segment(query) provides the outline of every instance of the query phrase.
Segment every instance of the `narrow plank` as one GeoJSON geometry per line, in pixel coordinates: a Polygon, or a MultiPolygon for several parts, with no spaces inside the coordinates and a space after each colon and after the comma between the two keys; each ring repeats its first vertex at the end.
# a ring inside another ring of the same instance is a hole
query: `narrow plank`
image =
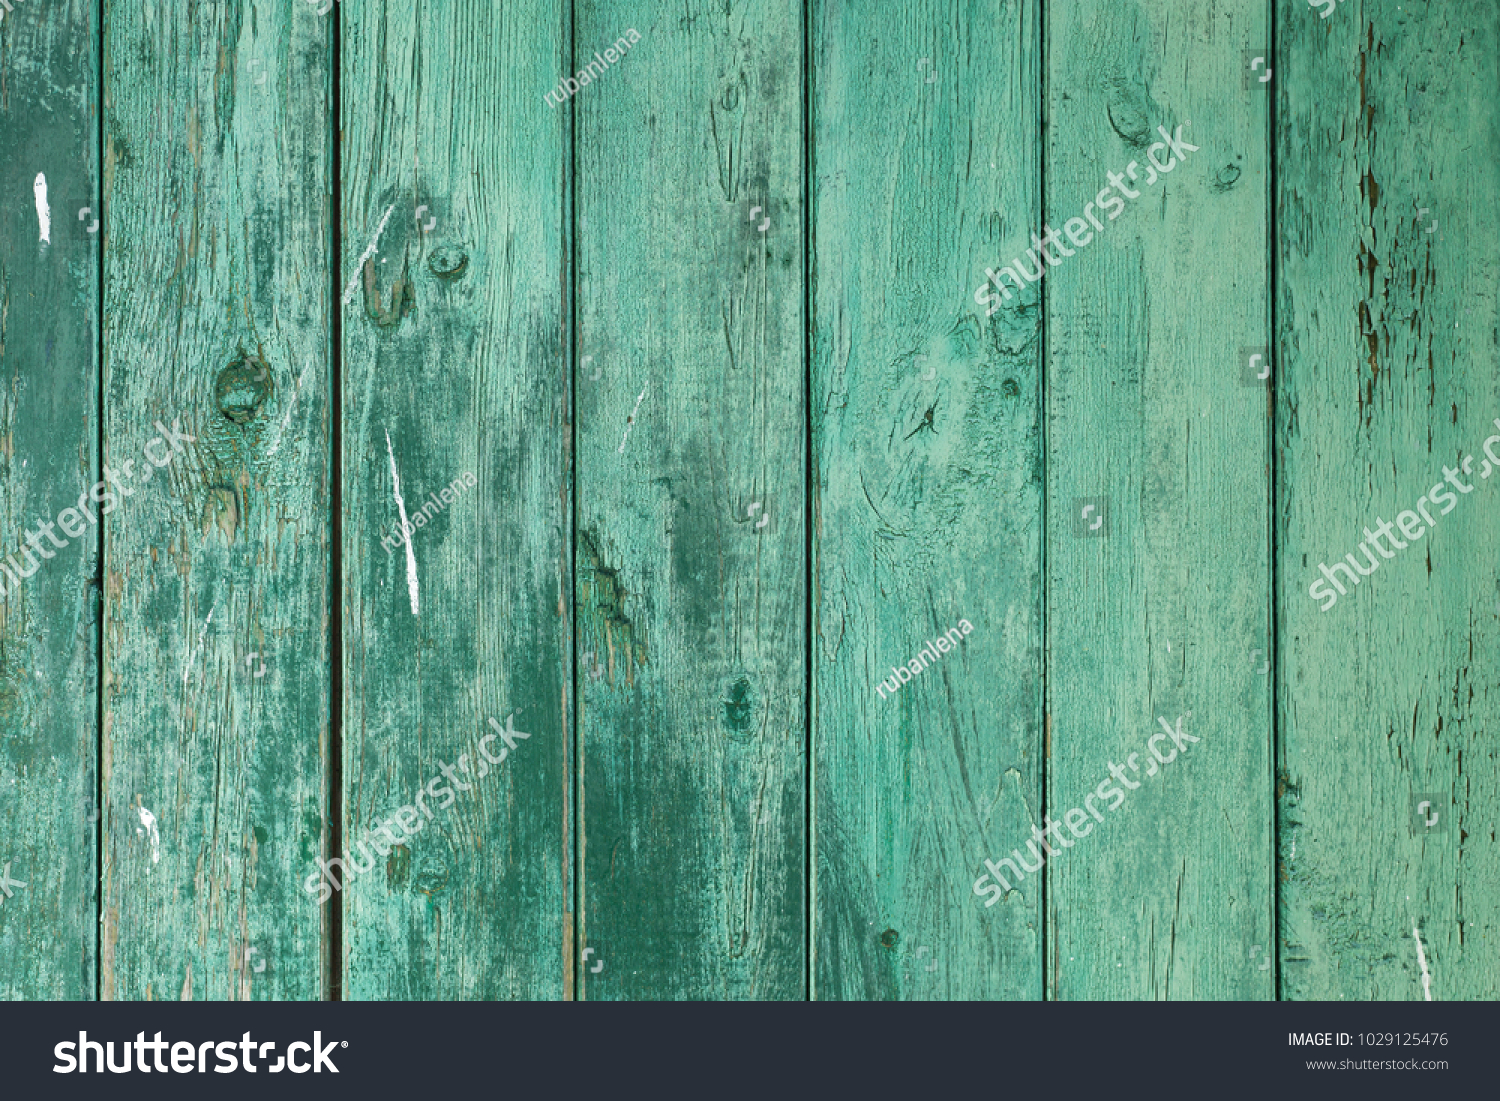
{"type": "Polygon", "coordinates": [[[106,524],[102,996],[108,999],[314,999],[324,994],[321,913],[299,886],[319,848],[328,782],[329,447],[327,433],[330,135],[328,25],[306,6],[235,1],[213,5],[107,3],[105,203],[105,459],[123,474],[123,499],[106,524]],[[181,424],[173,449],[151,442],[181,424]]]}
{"type": "Polygon", "coordinates": [[[6,840],[0,852],[0,999],[86,999],[95,997],[97,958],[97,665],[99,538],[95,525],[52,533],[66,548],[44,538],[40,522],[52,522],[99,478],[98,415],[99,234],[86,232],[98,211],[99,5],[32,2],[0,15],[0,160],[0,515],[5,533],[0,553],[34,576],[0,578],[0,834],[6,840]],[[50,224],[44,243],[37,203],[43,196],[50,224]],[[22,542],[29,533],[40,541],[36,553],[22,542]],[[89,207],[89,222],[79,222],[76,211],[89,207]]]}
{"type": "Polygon", "coordinates": [[[1493,549],[1500,534],[1500,510],[1483,447],[1500,445],[1500,377],[1495,368],[1500,248],[1491,220],[1500,192],[1500,112],[1494,96],[1500,13],[1485,0],[1447,3],[1341,5],[1326,19],[1282,20],[1278,66],[1297,77],[1282,90],[1279,135],[1279,340],[1285,372],[1278,418],[1282,473],[1279,514],[1285,541],[1278,596],[1287,691],[1282,703],[1279,795],[1284,997],[1304,999],[1494,999],[1500,991],[1495,945],[1500,904],[1500,853],[1493,824],[1500,783],[1493,738],[1500,712],[1492,659],[1500,634],[1493,549]],[[1331,565],[1350,554],[1367,575],[1355,584],[1331,565]],[[1325,564],[1347,592],[1321,586],[1325,564]],[[1359,550],[1368,529],[1379,552],[1359,550]],[[1379,527],[1407,517],[1408,529],[1379,527]]]}
{"type": "Polygon", "coordinates": [[[1264,383],[1242,384],[1239,348],[1269,344],[1267,282],[1268,90],[1241,80],[1241,50],[1268,44],[1267,5],[1259,0],[1184,0],[1167,10],[1109,0],[1061,0],[1048,8],[1047,212],[1060,236],[1071,218],[1085,219],[1047,277],[1047,335],[1049,752],[1046,814],[1057,823],[1048,860],[1048,991],[1056,999],[1258,999],[1274,997],[1274,968],[1262,968],[1273,934],[1270,672],[1259,675],[1270,640],[1269,423],[1264,383]],[[1095,206],[1113,171],[1122,182],[1105,212],[1095,206]],[[1179,749],[1157,720],[1179,728],[1184,736],[1179,749]],[[1162,133],[1196,148],[1168,147],[1162,133]]]}
{"type": "Polygon", "coordinates": [[[567,20],[563,0],[520,0],[502,5],[392,0],[343,7],[343,280],[355,280],[344,317],[343,456],[345,599],[344,849],[374,873],[353,878],[342,896],[345,999],[556,999],[569,993],[571,926],[570,424],[564,304],[565,114],[542,102],[565,57],[567,20]],[[373,850],[354,846],[403,806],[414,816],[373,850]],[[413,530],[408,546],[398,542],[398,491],[413,530]],[[481,740],[508,721],[526,740],[481,740]],[[375,254],[362,258],[383,223],[375,254]]]}
{"type": "Polygon", "coordinates": [[[1007,242],[1037,222],[1039,203],[1039,5],[913,0],[870,7],[820,0],[812,22],[815,284],[812,361],[816,615],[812,655],[815,689],[814,998],[1041,998],[1041,892],[1028,883],[1002,898],[983,865],[1026,829],[1042,793],[1040,312],[1034,290],[990,310],[976,306],[975,291],[1007,242]],[[895,667],[916,659],[921,670],[901,685],[895,667]],[[959,628],[959,644],[941,637],[959,628]]]}
{"type": "Polygon", "coordinates": [[[576,5],[576,71],[600,54],[587,85],[575,78],[578,239],[578,620],[582,894],[581,951],[593,953],[579,976],[587,998],[802,999],[806,992],[805,503],[802,4],[773,0],[671,12],[644,0],[576,5]],[[606,52],[624,38],[628,51],[612,61],[606,52]]]}

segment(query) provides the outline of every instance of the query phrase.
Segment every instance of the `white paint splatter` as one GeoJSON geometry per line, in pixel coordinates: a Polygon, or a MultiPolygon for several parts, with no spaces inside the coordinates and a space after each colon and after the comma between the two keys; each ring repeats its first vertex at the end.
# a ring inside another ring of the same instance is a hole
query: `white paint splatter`
{"type": "Polygon", "coordinates": [[[649,382],[646,387],[644,387],[636,402],[635,407],[630,417],[627,421],[626,429],[617,453],[622,454],[635,419],[636,414],[646,393],[649,382]]]}
{"type": "MultiPolygon", "coordinates": [[[[405,540],[407,564],[407,580],[412,613],[415,617],[419,613],[419,592],[415,558],[410,537],[405,540]]],[[[391,442],[387,429],[386,434],[393,486],[393,490],[403,533],[408,529],[407,515],[399,486],[399,478],[391,442]]]]}
{"type": "Polygon", "coordinates": [[[313,365],[314,360],[310,357],[302,372],[282,420],[278,427],[275,442],[267,453],[267,457],[273,457],[279,448],[281,442],[282,434],[286,428],[295,406],[297,397],[310,369],[313,365]]]}
{"type": "Polygon", "coordinates": [[[160,837],[156,818],[153,813],[142,805],[137,808],[143,828],[137,827],[137,835],[147,835],[152,849],[152,864],[158,863],[160,858],[160,837]]]}
{"type": "Polygon", "coordinates": [[[363,265],[366,261],[376,250],[379,239],[394,208],[393,203],[385,213],[369,246],[356,265],[354,274],[351,278],[343,297],[343,303],[347,306],[354,291],[363,265]]]}
{"type": "Polygon", "coordinates": [[[50,244],[50,211],[47,199],[47,182],[44,174],[40,173],[36,177],[33,186],[36,210],[40,229],[40,242],[44,244],[50,244]]]}
{"type": "Polygon", "coordinates": [[[193,662],[202,646],[203,640],[216,608],[216,602],[210,612],[207,618],[197,646],[190,656],[184,673],[183,684],[185,688],[188,682],[193,662]]]}
{"type": "Polygon", "coordinates": [[[1415,922],[1412,930],[1416,943],[1418,959],[1421,970],[1425,997],[1428,1002],[1433,1000],[1431,992],[1431,977],[1428,967],[1422,942],[1415,922]]]}

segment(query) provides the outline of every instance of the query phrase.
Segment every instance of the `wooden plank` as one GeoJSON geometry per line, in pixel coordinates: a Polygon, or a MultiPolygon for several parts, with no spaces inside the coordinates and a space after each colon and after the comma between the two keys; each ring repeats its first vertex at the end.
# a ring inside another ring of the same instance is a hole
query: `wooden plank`
{"type": "Polygon", "coordinates": [[[575,72],[600,53],[593,76],[568,101],[576,117],[578,181],[578,620],[583,949],[594,954],[580,978],[588,998],[803,998],[806,990],[805,767],[805,453],[802,4],[775,0],[678,14],[641,1],[577,3],[575,72]]]}
{"type": "Polygon", "coordinates": [[[306,6],[233,1],[224,5],[108,3],[108,124],[105,156],[106,462],[125,471],[124,498],[106,524],[102,996],[108,999],[311,999],[324,995],[320,912],[299,886],[320,846],[328,779],[329,448],[327,435],[329,174],[328,25],[306,6]],[[159,433],[183,432],[155,475],[143,455],[163,459],[159,433]]]}
{"type": "MultiPolygon", "coordinates": [[[[1267,45],[1267,6],[1259,0],[1184,0],[1165,12],[1106,0],[1063,0],[1049,6],[1047,212],[1060,237],[1071,218],[1085,219],[1046,277],[1049,722],[1047,816],[1059,823],[1048,862],[1048,992],[1056,999],[1270,998],[1275,970],[1261,968],[1273,936],[1270,676],[1258,675],[1270,637],[1268,421],[1264,384],[1242,385],[1239,348],[1267,344],[1267,89],[1241,80],[1241,49],[1267,45]],[[1098,207],[1101,188],[1117,187],[1107,214],[1098,207]],[[1176,730],[1182,716],[1180,750],[1157,720],[1176,730]],[[1196,149],[1169,147],[1164,135],[1196,149]]],[[[1007,257],[1027,247],[1019,232],[1007,257]]]]}
{"type": "Polygon", "coordinates": [[[0,22],[0,187],[0,477],[1,554],[34,576],[0,578],[0,831],[0,959],[0,999],[92,999],[96,992],[97,818],[97,664],[99,535],[93,524],[44,538],[42,528],[99,479],[98,414],[99,235],[76,217],[80,207],[98,212],[98,5],[14,4],[0,22]],[[45,207],[49,233],[43,242],[39,203],[45,207]],[[42,548],[33,552],[22,541],[30,533],[42,548]]]}
{"type": "Polygon", "coordinates": [[[975,290],[1007,241],[1036,223],[1039,206],[1039,6],[965,2],[958,12],[926,0],[861,7],[825,0],[814,5],[815,303],[812,369],[817,610],[812,655],[815,683],[815,998],[1041,998],[1041,892],[1028,883],[1001,899],[983,864],[1027,828],[1041,793],[1041,551],[1040,314],[1033,290],[992,311],[976,307],[975,290]],[[914,659],[922,671],[901,685],[895,668],[914,659]]]}
{"type": "Polygon", "coordinates": [[[1284,997],[1304,999],[1494,999],[1500,991],[1494,946],[1500,899],[1500,852],[1493,829],[1500,774],[1492,746],[1500,709],[1492,669],[1500,618],[1492,550],[1500,533],[1500,510],[1483,447],[1500,445],[1500,378],[1495,369],[1500,247],[1491,220],[1500,192],[1500,129],[1494,92],[1500,13],[1484,0],[1440,5],[1341,5],[1326,19],[1281,20],[1278,69],[1297,76],[1280,97],[1278,334],[1284,374],[1280,403],[1282,565],[1278,592],[1285,674],[1279,794],[1284,997]],[[1331,568],[1350,553],[1367,576],[1355,580],[1331,568]],[[1325,564],[1346,591],[1321,586],[1325,564]],[[1378,552],[1359,550],[1369,529],[1378,552]]]}
{"type": "MultiPolygon", "coordinates": [[[[352,300],[344,305],[343,540],[345,572],[344,851],[405,805],[417,816],[372,874],[353,878],[342,897],[344,998],[353,999],[527,999],[564,997],[569,991],[571,924],[570,417],[564,303],[566,114],[542,102],[567,56],[563,0],[527,0],[496,5],[393,1],[343,7],[343,279],[354,280],[352,300]],[[527,737],[510,748],[485,736],[508,720],[527,737]],[[401,506],[414,528],[408,546],[397,542],[401,506]]],[[[366,866],[379,855],[367,848],[353,858],[366,866]]]]}

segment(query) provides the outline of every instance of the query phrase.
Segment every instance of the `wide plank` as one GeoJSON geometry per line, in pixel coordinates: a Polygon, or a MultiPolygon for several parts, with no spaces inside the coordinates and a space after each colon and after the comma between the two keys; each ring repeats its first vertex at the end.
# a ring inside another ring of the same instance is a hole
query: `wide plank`
{"type": "Polygon", "coordinates": [[[1493,1000],[1500,991],[1495,949],[1500,876],[1494,817],[1500,786],[1494,736],[1500,717],[1494,659],[1500,628],[1493,550],[1499,537],[1500,373],[1496,369],[1500,244],[1491,221],[1500,195],[1500,108],[1495,95],[1500,12],[1490,0],[1456,0],[1446,4],[1340,4],[1325,21],[1308,11],[1280,22],[1278,69],[1297,76],[1278,99],[1278,337],[1283,373],[1278,405],[1279,521],[1283,543],[1277,601],[1287,691],[1282,700],[1278,798],[1283,997],[1299,999],[1493,1000]]]}
{"type": "Polygon", "coordinates": [[[27,1],[0,13],[0,283],[0,501],[6,574],[0,579],[0,885],[0,999],[93,999],[97,980],[97,811],[99,578],[101,543],[98,526],[71,515],[72,532],[50,525],[99,479],[99,4],[27,1]]]}
{"type": "Polygon", "coordinates": [[[1003,894],[983,865],[1026,828],[1040,800],[1042,773],[1042,463],[1039,295],[1033,291],[982,308],[974,298],[1004,244],[1037,221],[1040,199],[1040,5],[967,1],[956,6],[919,0],[863,5],[823,0],[813,5],[813,205],[812,434],[816,612],[810,659],[814,673],[813,996],[819,999],[1040,999],[1042,991],[1040,882],[1003,894]]]}
{"type": "MultiPolygon", "coordinates": [[[[1252,346],[1268,346],[1268,88],[1241,78],[1241,51],[1268,42],[1267,6],[1259,0],[1183,0],[1167,8],[1108,0],[1065,0],[1048,6],[1047,223],[1063,236],[1046,274],[1046,340],[1048,737],[1046,804],[1035,813],[1046,839],[1013,838],[1026,860],[1047,857],[1047,997],[1055,999],[1264,999],[1274,997],[1272,879],[1270,592],[1271,576],[1268,381],[1242,377],[1252,346]]],[[[1007,257],[1029,246],[1018,236],[1007,257]]]]}
{"type": "Polygon", "coordinates": [[[342,5],[343,376],[342,438],[344,686],[341,856],[357,863],[342,893],[342,996],[348,999],[554,999],[567,996],[571,969],[571,470],[566,273],[566,115],[542,102],[565,57],[568,23],[563,0],[516,0],[502,4],[387,2],[342,5]],[[406,814],[387,835],[372,832],[404,809],[406,814]],[[412,533],[399,541],[403,514],[412,533]]]}
{"type": "Polygon", "coordinates": [[[325,995],[323,914],[300,886],[320,848],[328,786],[330,592],[328,389],[330,185],[329,28],[308,6],[233,0],[217,5],[112,3],[107,3],[105,191],[105,462],[124,474],[118,508],[101,519],[106,527],[101,994],[106,999],[315,999],[325,995]]]}
{"type": "Polygon", "coordinates": [[[577,0],[574,73],[596,66],[565,103],[575,117],[577,178],[577,625],[581,823],[580,995],[592,999],[801,999],[806,993],[806,483],[802,4],[784,0],[674,9],[641,0],[577,0]]]}

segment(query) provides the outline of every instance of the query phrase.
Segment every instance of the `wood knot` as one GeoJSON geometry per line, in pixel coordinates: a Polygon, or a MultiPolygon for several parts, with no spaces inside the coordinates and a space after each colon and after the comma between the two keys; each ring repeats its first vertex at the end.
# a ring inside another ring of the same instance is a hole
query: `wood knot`
{"type": "Polygon", "coordinates": [[[448,280],[457,280],[465,274],[469,261],[468,253],[462,248],[451,246],[444,246],[436,249],[429,258],[428,265],[431,272],[438,278],[448,280]]]}
{"type": "Polygon", "coordinates": [[[215,403],[221,414],[232,423],[242,426],[254,419],[275,389],[266,363],[258,357],[241,352],[237,360],[219,372],[215,386],[215,403]]]}

